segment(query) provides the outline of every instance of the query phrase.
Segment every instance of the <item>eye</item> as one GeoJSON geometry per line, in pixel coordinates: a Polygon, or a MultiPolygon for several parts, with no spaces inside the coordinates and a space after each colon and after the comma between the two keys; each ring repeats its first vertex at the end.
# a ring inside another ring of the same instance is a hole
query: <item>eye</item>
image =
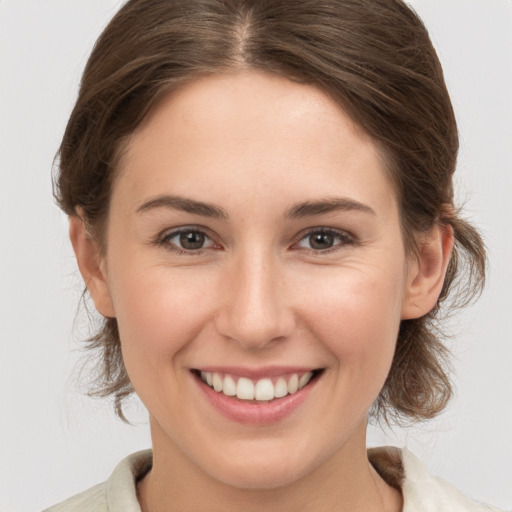
{"type": "Polygon", "coordinates": [[[209,248],[214,246],[214,242],[202,231],[195,229],[182,229],[178,231],[174,231],[163,236],[159,242],[160,245],[169,246],[169,248],[182,252],[199,252],[203,249],[209,248]]]}
{"type": "Polygon", "coordinates": [[[331,229],[317,228],[308,232],[298,243],[298,247],[304,248],[318,252],[334,250],[344,245],[353,244],[354,240],[346,233],[331,229]]]}

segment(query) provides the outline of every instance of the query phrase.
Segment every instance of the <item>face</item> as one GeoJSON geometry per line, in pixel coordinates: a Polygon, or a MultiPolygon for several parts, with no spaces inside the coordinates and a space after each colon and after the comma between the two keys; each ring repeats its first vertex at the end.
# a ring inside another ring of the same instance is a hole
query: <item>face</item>
{"type": "Polygon", "coordinates": [[[374,143],[357,128],[344,112],[316,88],[259,72],[202,77],[166,97],[131,139],[114,185],[107,231],[107,250],[100,266],[105,280],[103,303],[100,290],[92,294],[104,315],[117,317],[125,366],[137,392],[149,411],[155,452],[179,453],[182,461],[220,481],[242,487],[271,487],[292,482],[363,446],[367,412],[383,386],[392,361],[398,329],[413,278],[401,235],[397,200],[374,143]]]}

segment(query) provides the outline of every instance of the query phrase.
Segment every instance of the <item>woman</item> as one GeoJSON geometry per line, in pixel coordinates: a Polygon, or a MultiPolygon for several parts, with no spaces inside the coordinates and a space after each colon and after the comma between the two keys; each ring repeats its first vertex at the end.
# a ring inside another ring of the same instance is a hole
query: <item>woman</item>
{"type": "Polygon", "coordinates": [[[104,353],[103,395],[112,395],[121,418],[123,401],[135,390],[149,411],[153,451],[136,454],[121,463],[107,482],[48,510],[392,510],[488,510],[426,473],[412,453],[391,449],[366,450],[367,418],[414,420],[430,419],[442,411],[451,395],[444,348],[435,322],[442,303],[464,302],[483,285],[486,255],[478,232],[460,217],[453,202],[452,180],[458,147],[456,124],[438,60],[421,21],[404,4],[391,0],[340,2],[193,1],[133,0],[123,7],[101,36],[86,67],[80,93],[61,144],[56,193],[60,206],[70,217],[70,237],[87,289],[105,322],[90,344],[104,353]],[[470,273],[461,273],[461,262],[469,264],[470,273]]]}

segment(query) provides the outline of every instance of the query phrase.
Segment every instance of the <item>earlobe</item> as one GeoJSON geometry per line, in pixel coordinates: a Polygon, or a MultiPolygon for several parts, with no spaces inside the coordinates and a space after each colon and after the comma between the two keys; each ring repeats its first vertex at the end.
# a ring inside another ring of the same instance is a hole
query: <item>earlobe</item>
{"type": "Polygon", "coordinates": [[[449,225],[436,225],[427,233],[420,235],[417,242],[418,250],[415,259],[410,262],[402,311],[402,320],[418,318],[427,314],[435,307],[443,286],[446,273],[453,249],[454,241],[453,228],[449,225]]]}
{"type": "Polygon", "coordinates": [[[115,317],[114,309],[110,295],[104,264],[98,244],[90,234],[83,220],[78,216],[71,216],[70,220],[69,235],[81,274],[88,290],[99,313],[105,317],[115,317]]]}

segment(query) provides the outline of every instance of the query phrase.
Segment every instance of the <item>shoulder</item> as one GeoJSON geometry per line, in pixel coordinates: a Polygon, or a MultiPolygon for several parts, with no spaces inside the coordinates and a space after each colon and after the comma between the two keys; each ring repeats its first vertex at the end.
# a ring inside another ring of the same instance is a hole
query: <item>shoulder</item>
{"type": "Polygon", "coordinates": [[[409,450],[390,447],[370,449],[368,453],[370,461],[375,468],[388,483],[400,488],[403,494],[404,504],[403,512],[501,512],[497,508],[477,502],[462,493],[442,478],[430,474],[422,462],[409,450]]]}
{"type": "Polygon", "coordinates": [[[99,512],[108,511],[106,496],[106,481],[93,487],[62,502],[47,509],[42,512],[79,512],[89,510],[94,510],[99,512]]]}
{"type": "Polygon", "coordinates": [[[152,459],[152,450],[145,450],[133,454],[122,460],[116,467],[108,480],[47,509],[43,512],[84,512],[93,510],[97,512],[140,512],[140,507],[137,500],[136,489],[137,482],[147,471],[151,465],[152,459]]]}

